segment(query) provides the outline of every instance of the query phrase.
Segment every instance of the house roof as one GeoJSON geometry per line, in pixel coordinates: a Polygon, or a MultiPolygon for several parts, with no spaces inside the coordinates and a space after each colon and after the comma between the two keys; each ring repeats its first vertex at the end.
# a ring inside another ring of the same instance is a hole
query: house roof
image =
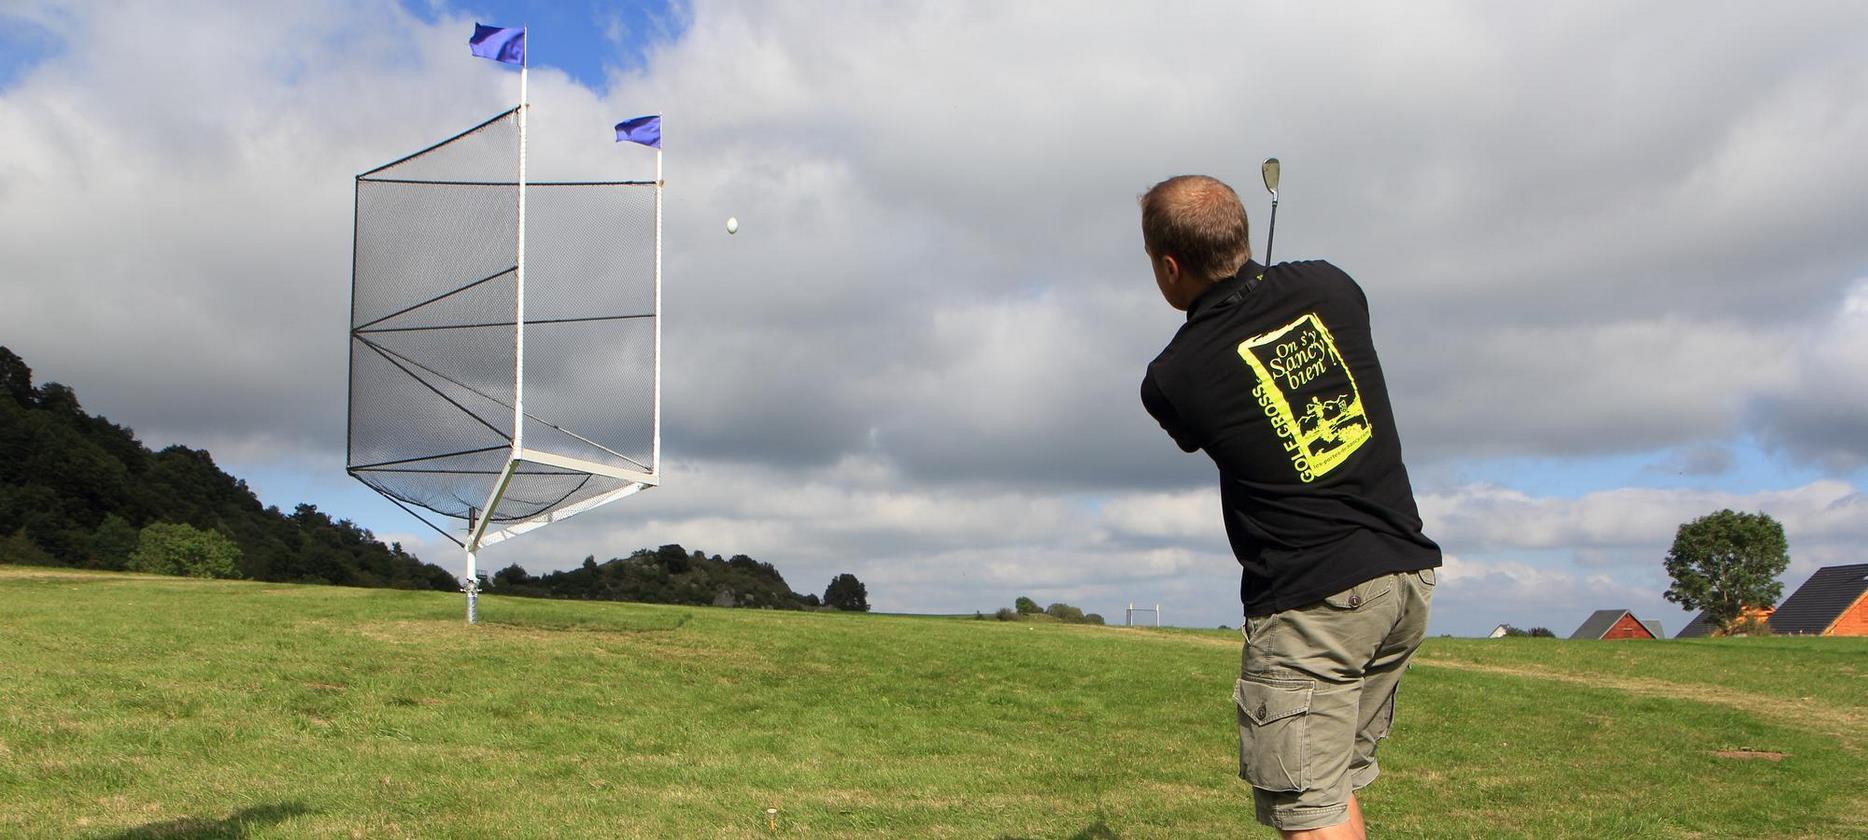
{"type": "MultiPolygon", "coordinates": [[[[1704,638],[1711,637],[1717,628],[1710,620],[1706,612],[1702,610],[1673,638],[1704,638]]],[[[1773,609],[1769,607],[1747,607],[1741,612],[1740,621],[1762,617],[1768,619],[1772,613],[1773,609]]]]}
{"type": "Polygon", "coordinates": [[[1705,611],[1700,611],[1674,638],[1702,638],[1711,636],[1714,627],[1709,620],[1705,611]]]}
{"type": "Polygon", "coordinates": [[[1821,568],[1780,605],[1768,620],[1773,632],[1819,634],[1827,630],[1844,611],[1868,591],[1868,563],[1821,568]]]}
{"type": "Polygon", "coordinates": [[[1661,622],[1657,619],[1653,620],[1636,620],[1643,625],[1654,638],[1661,639],[1665,638],[1661,622]]]}
{"type": "Polygon", "coordinates": [[[1574,639],[1600,639],[1619,621],[1622,616],[1629,614],[1629,610],[1623,609],[1596,610],[1569,638],[1574,639]]]}

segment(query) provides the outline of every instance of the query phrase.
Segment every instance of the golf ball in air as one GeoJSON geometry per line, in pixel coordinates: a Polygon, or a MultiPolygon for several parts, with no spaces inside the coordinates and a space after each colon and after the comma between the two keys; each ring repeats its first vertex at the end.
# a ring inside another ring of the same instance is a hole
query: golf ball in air
{"type": "Polygon", "coordinates": [[[739,226],[736,217],[729,217],[726,221],[726,231],[730,234],[735,234],[737,231],[739,226]]]}

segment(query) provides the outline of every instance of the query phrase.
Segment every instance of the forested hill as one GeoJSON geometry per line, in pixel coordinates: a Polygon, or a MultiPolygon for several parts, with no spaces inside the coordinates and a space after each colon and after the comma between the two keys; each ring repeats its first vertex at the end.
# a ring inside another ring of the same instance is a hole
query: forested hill
{"type": "Polygon", "coordinates": [[[369,531],[301,503],[290,514],[262,504],[244,482],[217,468],[208,452],[174,445],[156,453],[143,446],[129,429],[84,412],[73,389],[54,382],[35,387],[28,364],[5,347],[0,347],[0,561],[110,569],[134,568],[140,538],[149,525],[186,525],[168,530],[201,538],[191,545],[224,551],[233,576],[258,580],[380,587],[454,589],[459,587],[451,572],[376,540],[369,531]]]}
{"type": "MultiPolygon", "coordinates": [[[[175,445],[152,453],[128,429],[84,412],[73,389],[55,382],[35,386],[29,366],[9,349],[0,346],[0,563],[65,566],[353,586],[453,590],[460,587],[453,573],[376,539],[370,531],[301,503],[290,514],[262,504],[244,482],[217,468],[208,452],[175,445]]],[[[538,597],[662,602],[795,609],[820,606],[818,596],[793,593],[775,567],[739,554],[727,560],[669,545],[600,563],[588,557],[581,567],[534,577],[515,564],[497,574],[494,591],[538,597]]],[[[860,582],[846,575],[827,592],[829,602],[843,609],[868,609],[860,582]]]]}

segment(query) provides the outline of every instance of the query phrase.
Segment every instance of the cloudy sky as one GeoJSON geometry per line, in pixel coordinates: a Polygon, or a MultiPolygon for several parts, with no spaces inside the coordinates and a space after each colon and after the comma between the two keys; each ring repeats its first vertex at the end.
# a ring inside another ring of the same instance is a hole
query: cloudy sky
{"type": "Polygon", "coordinates": [[[1280,156],[1285,170],[1276,257],[1330,259],[1365,287],[1428,533],[1448,551],[1433,632],[1475,635],[1502,621],[1569,632],[1594,608],[1625,607],[1677,629],[1689,616],[1663,600],[1662,556],[1680,522],[1724,507],[1771,512],[1788,529],[1792,588],[1820,565],[1861,561],[1868,521],[1868,130],[1868,15],[1858,2],[1566,4],[707,3],[631,8],[604,2],[1,3],[0,23],[0,342],[152,445],[203,446],[274,505],[309,501],[453,567],[457,551],[343,473],[353,176],[495,115],[516,99],[516,74],[466,53],[472,22],[531,25],[534,167],[543,177],[649,177],[653,155],[605,136],[619,118],[666,114],[665,486],[485,551],[483,564],[543,571],[667,542],[774,562],[800,592],[854,571],[882,611],[989,611],[1021,594],[1121,618],[1126,603],[1161,604],[1170,624],[1237,625],[1236,568],[1222,537],[1211,463],[1179,452],[1138,405],[1139,375],[1181,318],[1160,302],[1140,249],[1135,195],[1169,174],[1208,172],[1240,185],[1263,248],[1259,159],[1280,156]]]}

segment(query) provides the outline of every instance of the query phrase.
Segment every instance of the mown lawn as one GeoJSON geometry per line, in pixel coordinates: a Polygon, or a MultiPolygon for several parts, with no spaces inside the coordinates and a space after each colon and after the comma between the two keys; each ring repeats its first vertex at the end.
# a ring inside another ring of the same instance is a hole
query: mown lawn
{"type": "MultiPolygon", "coordinates": [[[[0,837],[770,837],[1181,838],[1274,836],[1252,822],[1248,790],[1237,779],[1230,689],[1237,666],[1236,635],[917,617],[812,614],[484,598],[481,627],[460,623],[460,596],[0,568],[0,837]]],[[[1789,639],[1609,644],[1434,639],[1405,684],[1397,733],[1383,749],[1384,778],[1364,793],[1376,837],[1868,837],[1868,704],[1862,640],[1789,639]],[[1719,756],[1737,750],[1783,754],[1778,760],[1719,756]]]]}

